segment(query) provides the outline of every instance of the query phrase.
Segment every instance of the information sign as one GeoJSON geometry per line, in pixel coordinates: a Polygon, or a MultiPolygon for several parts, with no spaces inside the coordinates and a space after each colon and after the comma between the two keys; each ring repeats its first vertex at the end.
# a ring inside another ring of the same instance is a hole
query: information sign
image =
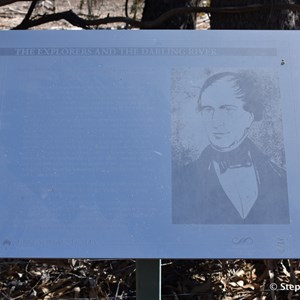
{"type": "Polygon", "coordinates": [[[27,31],[0,32],[0,257],[150,258],[299,258],[300,205],[299,196],[300,172],[299,148],[300,134],[300,61],[298,55],[300,37],[297,32],[276,31],[159,31],[27,31]]]}

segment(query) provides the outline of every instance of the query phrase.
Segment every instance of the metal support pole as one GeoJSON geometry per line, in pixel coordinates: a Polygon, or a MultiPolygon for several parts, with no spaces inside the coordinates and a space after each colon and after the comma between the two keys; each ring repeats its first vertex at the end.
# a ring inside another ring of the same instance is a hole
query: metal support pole
{"type": "Polygon", "coordinates": [[[137,300],[161,300],[161,259],[140,259],[136,261],[136,282],[137,300]]]}

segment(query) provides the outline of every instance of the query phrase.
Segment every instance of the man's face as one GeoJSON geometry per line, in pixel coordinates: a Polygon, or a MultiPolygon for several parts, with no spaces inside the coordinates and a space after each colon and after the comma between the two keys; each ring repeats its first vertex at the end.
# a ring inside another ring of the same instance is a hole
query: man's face
{"type": "Polygon", "coordinates": [[[247,130],[251,125],[253,121],[253,114],[245,111],[243,107],[244,103],[236,94],[232,83],[224,79],[221,79],[206,89],[202,95],[201,108],[201,112],[204,124],[210,143],[216,148],[222,151],[228,151],[237,147],[247,134],[247,130]]]}

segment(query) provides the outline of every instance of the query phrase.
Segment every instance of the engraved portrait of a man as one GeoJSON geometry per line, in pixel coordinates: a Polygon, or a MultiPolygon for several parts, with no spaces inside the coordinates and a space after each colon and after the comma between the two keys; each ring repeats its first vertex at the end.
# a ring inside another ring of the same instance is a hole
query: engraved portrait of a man
{"type": "Polygon", "coordinates": [[[214,73],[204,81],[198,97],[197,108],[206,137],[209,142],[197,159],[190,161],[187,165],[173,166],[172,171],[172,189],[173,223],[178,224],[289,224],[289,212],[286,170],[274,162],[249,138],[249,130],[254,123],[261,121],[263,117],[264,105],[260,99],[256,99],[252,78],[241,72],[226,72],[214,73]]]}

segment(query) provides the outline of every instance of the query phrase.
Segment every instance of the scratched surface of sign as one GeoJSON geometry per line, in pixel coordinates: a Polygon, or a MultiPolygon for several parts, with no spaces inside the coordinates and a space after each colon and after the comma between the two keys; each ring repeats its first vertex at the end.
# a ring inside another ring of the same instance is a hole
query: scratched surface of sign
{"type": "Polygon", "coordinates": [[[248,32],[246,37],[243,31],[185,32],[150,31],[144,32],[90,32],[0,32],[0,257],[181,258],[299,258],[300,203],[297,190],[300,180],[299,141],[300,87],[300,63],[297,52],[300,40],[295,32],[248,32]]]}

